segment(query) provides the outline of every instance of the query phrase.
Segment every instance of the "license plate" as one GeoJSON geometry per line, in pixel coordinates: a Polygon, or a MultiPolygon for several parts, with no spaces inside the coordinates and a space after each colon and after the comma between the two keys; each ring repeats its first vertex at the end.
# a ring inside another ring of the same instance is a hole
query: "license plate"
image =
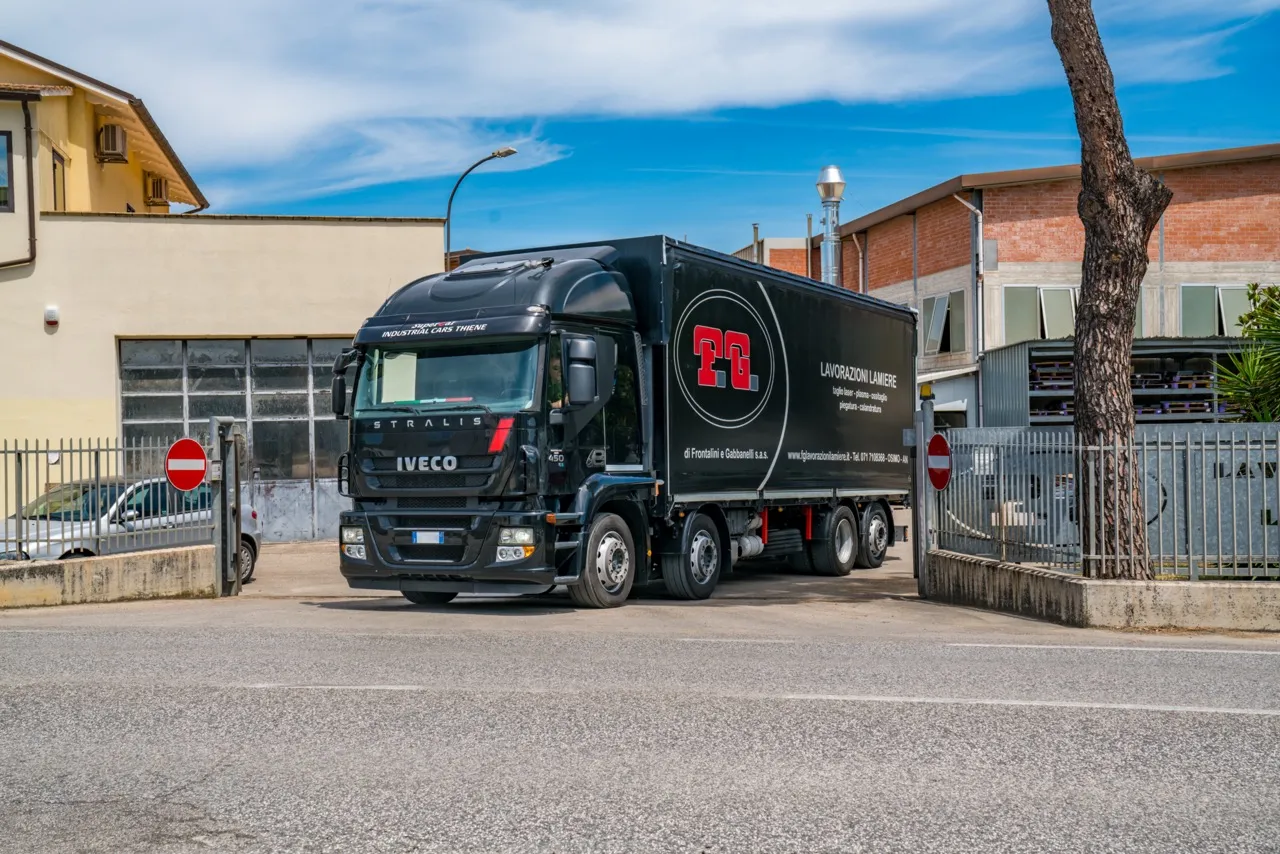
{"type": "Polygon", "coordinates": [[[413,543],[419,545],[439,545],[443,544],[444,538],[443,532],[439,531],[420,531],[412,531],[413,543]]]}

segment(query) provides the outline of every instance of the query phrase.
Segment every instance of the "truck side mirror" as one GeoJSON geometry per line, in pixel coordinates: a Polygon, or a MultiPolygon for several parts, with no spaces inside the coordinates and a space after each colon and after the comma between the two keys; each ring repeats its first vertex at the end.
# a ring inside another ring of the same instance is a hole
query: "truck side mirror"
{"type": "Polygon", "coordinates": [[[332,382],[332,395],[331,408],[336,418],[345,420],[346,414],[345,410],[347,393],[345,376],[339,373],[334,375],[332,382]]]}
{"type": "Polygon", "coordinates": [[[568,403],[570,407],[587,406],[595,402],[597,395],[596,359],[597,349],[595,340],[588,338],[572,338],[567,341],[567,358],[568,368],[567,373],[568,403]]]}

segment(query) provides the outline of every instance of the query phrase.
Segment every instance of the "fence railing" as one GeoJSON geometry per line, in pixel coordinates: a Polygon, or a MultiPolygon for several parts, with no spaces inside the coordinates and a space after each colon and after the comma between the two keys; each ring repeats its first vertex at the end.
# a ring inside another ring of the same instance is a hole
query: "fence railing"
{"type": "Polygon", "coordinates": [[[47,441],[0,441],[0,561],[58,558],[211,543],[213,522],[212,492],[207,484],[185,494],[172,489],[165,480],[164,459],[172,440],[153,440],[123,444],[110,440],[47,441]]]}
{"type": "Polygon", "coordinates": [[[1078,443],[1072,431],[1017,428],[979,428],[948,431],[953,454],[951,484],[936,496],[931,528],[938,548],[1072,572],[1091,574],[1108,564],[1147,560],[1157,577],[1208,578],[1280,578],[1280,424],[1143,428],[1131,439],[1088,445],[1078,443]],[[1127,500],[1140,515],[1146,546],[1122,511],[1127,500]],[[1114,475],[1132,471],[1132,481],[1114,475]]]}

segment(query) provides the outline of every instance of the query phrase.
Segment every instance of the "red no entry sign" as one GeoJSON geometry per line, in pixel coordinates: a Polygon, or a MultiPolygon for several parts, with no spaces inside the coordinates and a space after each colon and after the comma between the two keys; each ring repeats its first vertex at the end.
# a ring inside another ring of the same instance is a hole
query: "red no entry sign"
{"type": "Polygon", "coordinates": [[[185,438],[177,441],[169,448],[165,460],[165,474],[170,485],[177,490],[187,492],[195,489],[204,481],[208,466],[208,460],[203,446],[193,439],[185,438]]]}
{"type": "Polygon", "coordinates": [[[951,475],[951,450],[945,437],[941,434],[934,434],[930,439],[927,446],[927,465],[929,479],[935,489],[942,490],[946,488],[949,483],[951,475]]]}

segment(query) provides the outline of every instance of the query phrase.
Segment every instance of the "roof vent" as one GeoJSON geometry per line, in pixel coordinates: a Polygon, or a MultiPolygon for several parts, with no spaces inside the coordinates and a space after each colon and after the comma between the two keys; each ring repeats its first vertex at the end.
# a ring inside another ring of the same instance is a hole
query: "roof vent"
{"type": "Polygon", "coordinates": [[[127,135],[125,130],[122,126],[114,124],[104,124],[99,128],[97,142],[97,159],[104,163],[127,163],[127,135]]]}

